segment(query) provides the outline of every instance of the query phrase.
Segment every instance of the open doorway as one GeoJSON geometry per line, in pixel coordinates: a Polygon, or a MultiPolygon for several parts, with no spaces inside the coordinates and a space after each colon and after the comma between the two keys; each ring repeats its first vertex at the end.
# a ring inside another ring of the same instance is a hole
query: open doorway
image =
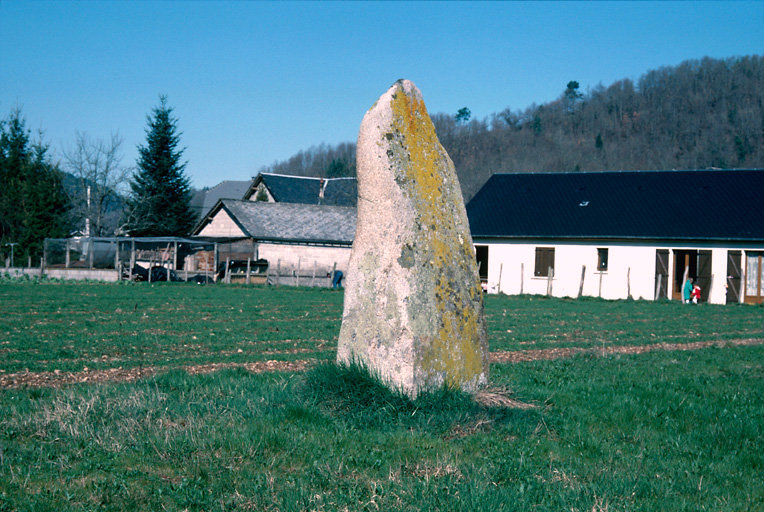
{"type": "Polygon", "coordinates": [[[482,245],[476,245],[475,247],[477,264],[478,264],[478,271],[482,287],[485,291],[487,289],[488,273],[488,246],[482,245]]]}
{"type": "Polygon", "coordinates": [[[687,271],[687,277],[692,279],[701,289],[701,302],[707,302],[709,297],[712,279],[711,272],[711,250],[674,250],[674,265],[672,294],[672,298],[676,300],[682,300],[682,290],[684,283],[685,271],[687,271]]]}

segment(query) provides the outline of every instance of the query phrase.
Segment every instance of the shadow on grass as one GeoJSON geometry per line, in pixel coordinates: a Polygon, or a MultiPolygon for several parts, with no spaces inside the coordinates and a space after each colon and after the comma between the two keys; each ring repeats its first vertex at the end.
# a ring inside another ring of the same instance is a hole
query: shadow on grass
{"type": "Polygon", "coordinates": [[[481,431],[487,431],[500,424],[515,423],[536,424],[540,415],[538,411],[509,407],[497,403],[493,404],[480,403],[470,394],[457,389],[445,387],[429,392],[422,392],[414,401],[402,392],[389,388],[362,366],[325,363],[314,368],[305,374],[303,382],[297,388],[301,399],[350,428],[361,430],[369,429],[386,431],[403,429],[440,435],[462,436],[481,431]]]}

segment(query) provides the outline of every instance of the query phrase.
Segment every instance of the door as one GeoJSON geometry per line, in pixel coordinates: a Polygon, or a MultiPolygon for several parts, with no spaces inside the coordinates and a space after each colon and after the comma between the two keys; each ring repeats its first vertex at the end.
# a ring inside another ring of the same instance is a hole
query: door
{"type": "Polygon", "coordinates": [[[682,300],[682,293],[684,282],[685,271],[687,271],[687,278],[697,279],[698,265],[698,250],[674,250],[674,265],[673,288],[672,298],[676,300],[682,300]]]}
{"type": "Polygon", "coordinates": [[[741,269],[741,251],[728,251],[727,263],[726,292],[726,303],[740,303],[741,281],[742,274],[741,269]]]}
{"type": "Polygon", "coordinates": [[[712,275],[712,254],[710,250],[701,250],[697,252],[697,273],[695,277],[695,282],[701,289],[701,293],[700,302],[707,302],[711,291],[712,275]]]}
{"type": "Polygon", "coordinates": [[[665,249],[660,249],[656,251],[655,278],[655,300],[668,298],[669,255],[669,251],[665,249]]]}
{"type": "Polygon", "coordinates": [[[747,303],[760,303],[764,302],[764,274],[764,268],[763,264],[764,252],[746,252],[745,301],[747,303]]]}

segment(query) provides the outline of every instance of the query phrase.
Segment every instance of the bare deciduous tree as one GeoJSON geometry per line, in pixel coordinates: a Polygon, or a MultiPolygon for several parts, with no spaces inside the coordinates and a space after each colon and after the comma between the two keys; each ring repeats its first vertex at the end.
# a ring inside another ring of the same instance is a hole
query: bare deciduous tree
{"type": "Polygon", "coordinates": [[[92,139],[86,134],[77,132],[75,147],[64,153],[65,169],[78,181],[71,196],[73,224],[80,230],[92,236],[106,236],[113,235],[118,225],[124,205],[123,198],[131,168],[122,165],[121,147],[123,140],[119,135],[113,133],[108,140],[92,139]]]}

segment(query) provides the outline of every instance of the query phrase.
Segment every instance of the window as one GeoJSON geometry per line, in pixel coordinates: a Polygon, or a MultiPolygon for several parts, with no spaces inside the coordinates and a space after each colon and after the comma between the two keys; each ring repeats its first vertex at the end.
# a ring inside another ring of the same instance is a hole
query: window
{"type": "Polygon", "coordinates": [[[534,275],[538,277],[550,277],[550,270],[553,277],[554,273],[554,263],[555,249],[546,247],[537,247],[535,250],[535,268],[534,275]]]}
{"type": "Polygon", "coordinates": [[[608,271],[608,248],[598,248],[597,251],[598,255],[597,266],[598,271],[608,271]]]}

